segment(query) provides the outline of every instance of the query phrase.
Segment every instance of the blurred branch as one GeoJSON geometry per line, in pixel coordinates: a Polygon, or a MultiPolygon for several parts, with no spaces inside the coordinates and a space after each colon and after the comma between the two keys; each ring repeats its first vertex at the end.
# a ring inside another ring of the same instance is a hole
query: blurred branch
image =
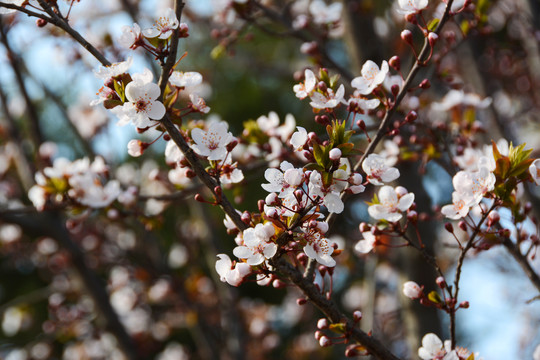
{"type": "Polygon", "coordinates": [[[521,267],[526,275],[534,286],[535,286],[540,294],[540,276],[535,272],[527,258],[527,256],[521,253],[519,246],[517,245],[508,238],[504,238],[503,245],[521,267]]]}
{"type": "Polygon", "coordinates": [[[17,54],[14,53],[10,45],[3,22],[0,16],[0,39],[6,50],[8,59],[14,73],[17,84],[26,104],[26,112],[28,116],[30,136],[34,144],[36,151],[43,141],[43,136],[39,124],[39,116],[35,107],[29,95],[22,75],[22,71],[17,54]]]}

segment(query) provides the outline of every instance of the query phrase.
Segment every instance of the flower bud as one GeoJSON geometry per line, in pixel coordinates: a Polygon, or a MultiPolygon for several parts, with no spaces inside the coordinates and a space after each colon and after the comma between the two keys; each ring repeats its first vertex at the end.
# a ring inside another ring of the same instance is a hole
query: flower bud
{"type": "Polygon", "coordinates": [[[304,305],[308,302],[307,301],[305,298],[298,298],[296,301],[298,306],[304,305]]]}
{"type": "Polygon", "coordinates": [[[329,323],[327,319],[326,318],[322,318],[318,320],[317,324],[317,328],[321,330],[326,329],[329,327],[329,323]]]}
{"type": "Polygon", "coordinates": [[[334,148],[330,150],[329,155],[330,160],[335,161],[339,161],[342,155],[342,153],[340,149],[338,148],[334,148]]]}
{"type": "Polygon", "coordinates": [[[424,89],[429,89],[431,86],[430,81],[427,79],[425,79],[420,83],[419,88],[426,90],[424,89]]]}
{"type": "Polygon", "coordinates": [[[36,21],[36,26],[37,26],[41,28],[45,27],[48,23],[45,19],[38,18],[36,21]]]}
{"type": "Polygon", "coordinates": [[[400,88],[398,84],[395,84],[391,86],[391,92],[394,97],[396,97],[398,94],[400,90],[400,88]]]}
{"type": "Polygon", "coordinates": [[[414,122],[417,118],[418,116],[416,112],[414,111],[410,111],[407,115],[405,119],[406,121],[410,123],[414,122]]]}
{"type": "Polygon", "coordinates": [[[353,312],[353,318],[355,322],[359,322],[362,318],[363,315],[361,311],[357,310],[353,312]]]}
{"type": "Polygon", "coordinates": [[[488,215],[488,219],[490,223],[491,224],[495,224],[499,222],[500,218],[500,216],[498,212],[497,211],[493,211],[488,215]]]}
{"type": "Polygon", "coordinates": [[[414,224],[415,223],[418,221],[418,213],[416,211],[412,210],[407,213],[407,217],[408,221],[409,221],[414,224]]]}
{"type": "Polygon", "coordinates": [[[446,222],[444,226],[445,228],[449,233],[453,233],[454,231],[453,226],[450,222],[446,222]]]}
{"type": "Polygon", "coordinates": [[[232,152],[232,150],[238,145],[238,141],[239,140],[235,139],[233,140],[229,143],[226,146],[226,148],[228,152],[232,152]]]}
{"type": "Polygon", "coordinates": [[[403,292],[405,296],[411,299],[417,299],[421,298],[423,293],[421,288],[416,282],[410,281],[408,281],[403,284],[403,292]]]}
{"type": "Polygon", "coordinates": [[[286,287],[286,284],[282,281],[278,279],[277,279],[272,282],[272,286],[277,289],[281,289],[286,287]]]}
{"type": "Polygon", "coordinates": [[[318,330],[314,333],[314,336],[317,341],[318,340],[323,336],[324,336],[324,333],[318,330]]]}
{"type": "Polygon", "coordinates": [[[179,26],[179,37],[182,38],[187,38],[189,35],[189,28],[187,24],[185,23],[181,23],[179,26]]]}
{"type": "Polygon", "coordinates": [[[319,343],[321,347],[327,347],[332,345],[332,341],[327,337],[323,335],[319,340],[319,343]]]}
{"type": "Polygon", "coordinates": [[[436,43],[438,39],[438,35],[436,33],[432,32],[431,31],[428,35],[428,41],[431,47],[433,47],[435,43],[436,43]]]}
{"type": "Polygon", "coordinates": [[[244,211],[241,216],[242,223],[243,222],[249,225],[249,224],[251,221],[251,215],[248,211],[244,211]]]}
{"type": "Polygon", "coordinates": [[[325,233],[328,231],[329,227],[328,223],[324,221],[317,222],[317,225],[316,225],[320,232],[324,234],[325,233]]]}
{"type": "Polygon", "coordinates": [[[388,62],[390,66],[396,70],[396,71],[400,71],[400,57],[398,56],[392,56],[394,57],[390,58],[388,62]]]}
{"type": "Polygon", "coordinates": [[[265,204],[269,206],[272,206],[277,204],[278,197],[276,193],[271,193],[267,195],[265,199],[265,204]]]}
{"type": "Polygon", "coordinates": [[[403,41],[407,42],[408,44],[412,44],[413,39],[412,38],[412,34],[410,30],[403,30],[401,33],[401,37],[403,41]]]}
{"type": "Polygon", "coordinates": [[[465,221],[461,220],[458,224],[459,228],[463,231],[467,231],[467,225],[465,221]]]}
{"type": "Polygon", "coordinates": [[[438,276],[440,277],[437,277],[436,282],[439,287],[439,288],[443,289],[446,288],[447,285],[444,278],[442,276],[438,276]]]}
{"type": "Polygon", "coordinates": [[[360,232],[365,232],[370,231],[370,226],[366,222],[362,222],[359,224],[359,228],[360,232]]]}
{"type": "Polygon", "coordinates": [[[464,308],[465,309],[469,308],[470,305],[468,301],[462,301],[459,306],[460,308],[464,308]]]}

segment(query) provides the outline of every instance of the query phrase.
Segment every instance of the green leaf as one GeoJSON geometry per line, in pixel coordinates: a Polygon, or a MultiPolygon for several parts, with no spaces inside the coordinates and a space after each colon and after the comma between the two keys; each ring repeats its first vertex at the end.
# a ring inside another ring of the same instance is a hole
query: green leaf
{"type": "Polygon", "coordinates": [[[442,304],[443,302],[439,294],[435,291],[431,291],[428,295],[428,299],[432,302],[438,304],[442,304]]]}
{"type": "Polygon", "coordinates": [[[321,172],[322,172],[326,169],[320,165],[315,163],[310,163],[306,165],[303,168],[307,170],[315,170],[321,172]]]}
{"type": "Polygon", "coordinates": [[[342,334],[346,333],[346,325],[342,323],[338,323],[334,324],[330,324],[329,327],[330,330],[335,332],[338,333],[342,334]]]}
{"type": "Polygon", "coordinates": [[[435,18],[428,23],[427,27],[429,31],[434,31],[438,25],[441,19],[435,18]]]}

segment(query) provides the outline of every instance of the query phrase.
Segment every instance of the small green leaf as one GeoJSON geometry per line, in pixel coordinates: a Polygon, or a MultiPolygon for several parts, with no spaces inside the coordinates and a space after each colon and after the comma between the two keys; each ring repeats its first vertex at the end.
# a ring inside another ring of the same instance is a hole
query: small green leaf
{"type": "Polygon", "coordinates": [[[346,325],[342,323],[337,323],[335,324],[331,324],[329,325],[329,329],[337,333],[343,334],[346,333],[346,325]]]}
{"type": "Polygon", "coordinates": [[[427,26],[427,27],[429,31],[434,31],[438,25],[441,19],[435,18],[429,22],[427,26]]]}
{"type": "Polygon", "coordinates": [[[428,295],[428,299],[432,302],[438,304],[442,304],[443,302],[439,294],[435,291],[431,291],[428,295]]]}

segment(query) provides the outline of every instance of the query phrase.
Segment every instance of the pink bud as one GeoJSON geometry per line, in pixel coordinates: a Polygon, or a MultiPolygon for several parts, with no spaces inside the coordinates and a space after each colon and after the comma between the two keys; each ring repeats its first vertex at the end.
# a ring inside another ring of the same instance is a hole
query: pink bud
{"type": "Polygon", "coordinates": [[[442,276],[438,276],[440,277],[437,277],[436,282],[439,287],[439,288],[443,289],[446,288],[447,285],[444,278],[442,276]]]}
{"type": "Polygon", "coordinates": [[[403,284],[403,292],[405,296],[411,299],[417,299],[421,297],[422,297],[422,293],[423,293],[421,288],[416,282],[410,281],[408,281],[403,284]]]}
{"type": "Polygon", "coordinates": [[[327,337],[323,335],[319,340],[319,343],[321,347],[327,347],[332,345],[332,341],[327,337]]]}
{"type": "Polygon", "coordinates": [[[397,71],[401,70],[400,69],[400,57],[398,56],[392,56],[394,57],[390,58],[389,62],[388,62],[391,67],[392,67],[397,71]]]}
{"type": "Polygon", "coordinates": [[[359,322],[362,318],[363,315],[361,311],[357,310],[353,312],[353,318],[355,322],[359,322]]]}
{"type": "Polygon", "coordinates": [[[322,318],[318,320],[317,324],[317,328],[321,330],[326,329],[329,327],[329,323],[327,319],[326,318],[322,318]]]}
{"type": "Polygon", "coordinates": [[[436,33],[432,32],[431,31],[428,35],[428,41],[430,45],[431,46],[433,47],[435,43],[436,43],[438,39],[438,35],[436,33]]]}
{"type": "Polygon", "coordinates": [[[298,298],[296,302],[297,302],[297,305],[302,306],[300,305],[305,305],[307,302],[308,301],[304,298],[298,298]]]}
{"type": "Polygon", "coordinates": [[[410,30],[404,30],[401,32],[401,36],[402,40],[410,44],[412,44],[412,34],[410,30]]]}

